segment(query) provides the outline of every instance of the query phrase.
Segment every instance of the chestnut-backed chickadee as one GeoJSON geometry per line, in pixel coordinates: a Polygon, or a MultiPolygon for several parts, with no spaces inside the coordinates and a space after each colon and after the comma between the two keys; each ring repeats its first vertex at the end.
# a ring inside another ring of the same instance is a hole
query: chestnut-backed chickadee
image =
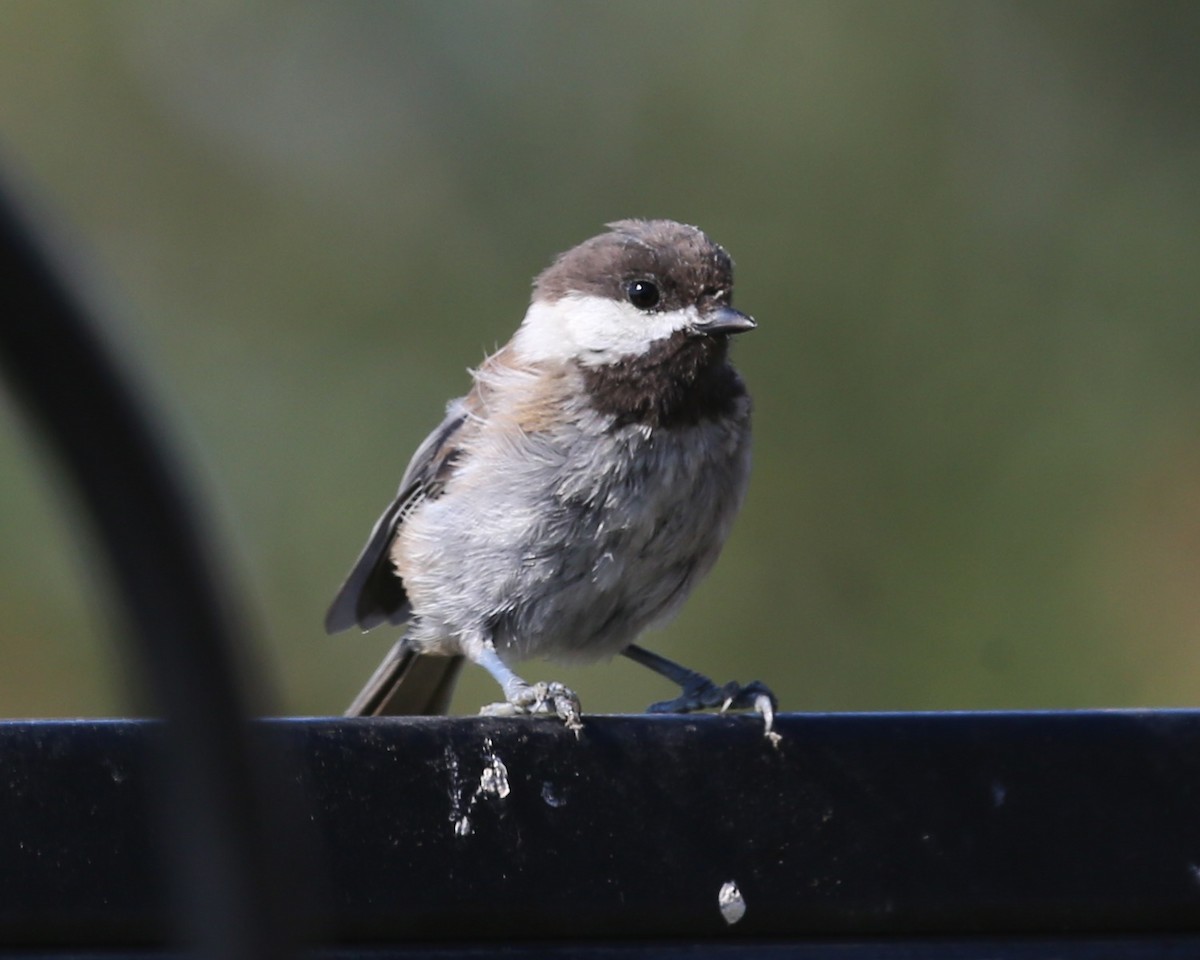
{"type": "Polygon", "coordinates": [[[728,358],[730,337],[755,328],[754,320],[732,307],[732,261],[700,229],[668,220],[625,220],[563,254],[536,279],[530,308],[511,341],[479,366],[469,395],[450,402],[445,419],[421,445],[325,619],[328,632],[406,623],[408,629],[347,713],[353,715],[441,712],[464,657],[487,669],[503,688],[505,700],[484,712],[556,714],[575,730],[580,726],[579,698],[560,683],[526,684],[509,665],[533,657],[575,662],[623,654],[680,684],[681,696],[649,708],[657,712],[754,707],[771,723],[775,699],[761,683],[719,685],[633,643],[643,630],[672,616],[716,560],[746,491],[750,466],[751,398],[728,358]]]}

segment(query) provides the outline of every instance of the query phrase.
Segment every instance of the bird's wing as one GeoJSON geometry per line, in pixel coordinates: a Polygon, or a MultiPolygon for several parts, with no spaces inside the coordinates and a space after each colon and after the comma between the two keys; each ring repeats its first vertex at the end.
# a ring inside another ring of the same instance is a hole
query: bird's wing
{"type": "Polygon", "coordinates": [[[421,502],[439,495],[461,454],[459,432],[470,416],[467,398],[452,401],[442,423],[428,436],[415,453],[405,472],[396,497],[376,523],[360,555],[329,609],[325,619],[325,629],[330,634],[356,626],[368,630],[385,622],[404,623],[411,613],[403,582],[394,570],[389,554],[389,547],[400,524],[421,502]]]}

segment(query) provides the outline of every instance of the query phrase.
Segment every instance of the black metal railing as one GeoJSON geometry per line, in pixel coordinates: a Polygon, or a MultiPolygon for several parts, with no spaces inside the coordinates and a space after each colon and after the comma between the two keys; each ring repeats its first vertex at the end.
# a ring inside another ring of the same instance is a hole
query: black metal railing
{"type": "Polygon", "coordinates": [[[107,556],[125,625],[117,632],[128,641],[151,712],[166,720],[167,738],[160,753],[161,782],[174,828],[169,831],[186,937],[214,958],[277,957],[288,940],[287,872],[279,870],[269,838],[279,815],[269,796],[262,759],[253,753],[244,731],[250,705],[242,651],[247,639],[238,619],[238,593],[217,562],[178,461],[89,308],[72,289],[10,192],[0,186],[0,360],[6,381],[69,477],[107,556]]]}

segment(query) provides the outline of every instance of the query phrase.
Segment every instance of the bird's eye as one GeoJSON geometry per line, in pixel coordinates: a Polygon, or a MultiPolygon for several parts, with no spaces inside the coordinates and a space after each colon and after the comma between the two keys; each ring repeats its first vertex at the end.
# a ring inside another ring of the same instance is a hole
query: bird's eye
{"type": "Polygon", "coordinates": [[[649,310],[653,308],[659,303],[660,293],[657,285],[651,281],[645,280],[634,280],[627,285],[627,294],[630,303],[637,308],[643,310],[649,310]]]}

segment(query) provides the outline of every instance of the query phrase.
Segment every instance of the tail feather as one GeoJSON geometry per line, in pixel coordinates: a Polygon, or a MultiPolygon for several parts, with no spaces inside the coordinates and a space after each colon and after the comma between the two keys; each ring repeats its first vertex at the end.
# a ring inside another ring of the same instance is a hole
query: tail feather
{"type": "Polygon", "coordinates": [[[463,659],[459,656],[448,657],[421,655],[405,648],[404,641],[400,639],[388,654],[345,713],[347,717],[395,715],[438,715],[446,712],[463,659]]]}

